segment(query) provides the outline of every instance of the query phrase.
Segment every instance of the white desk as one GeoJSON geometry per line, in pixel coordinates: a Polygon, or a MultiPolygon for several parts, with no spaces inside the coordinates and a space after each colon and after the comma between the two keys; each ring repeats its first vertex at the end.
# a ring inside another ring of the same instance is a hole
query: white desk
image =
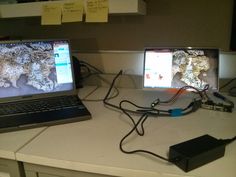
{"type": "Polygon", "coordinates": [[[16,177],[20,176],[20,166],[18,162],[16,160],[15,153],[28,143],[45,129],[45,127],[41,127],[43,128],[32,129],[6,133],[0,133],[0,171],[0,176],[5,176],[4,173],[1,173],[2,172],[4,172],[11,175],[11,177],[16,177]]]}
{"type": "Polygon", "coordinates": [[[46,128],[44,127],[39,128],[26,130],[16,131],[14,132],[0,133],[0,158],[2,158],[14,160],[16,159],[15,157],[15,153],[26,144],[39,134],[46,128]]]}
{"type": "MultiPolygon", "coordinates": [[[[49,127],[47,129],[25,146],[16,152],[16,159],[27,164],[31,164],[50,167],[58,169],[65,169],[71,171],[77,171],[112,176],[137,177],[171,177],[175,176],[214,177],[236,177],[236,141],[227,146],[225,156],[213,162],[192,171],[186,173],[174,165],[171,165],[158,159],[144,155],[135,154],[129,155],[122,153],[119,149],[119,142],[124,135],[131,129],[131,122],[124,114],[105,108],[102,102],[85,102],[85,104],[91,112],[93,117],[91,120],[80,122],[49,127]]],[[[229,138],[236,135],[236,110],[232,113],[225,113],[201,109],[196,112],[183,117],[175,118],[168,117],[150,118],[145,123],[145,136],[141,137],[134,135],[128,139],[124,148],[129,149],[144,149],[152,151],[163,156],[167,156],[169,146],[204,134],[208,134],[217,138],[229,138]]],[[[156,92],[146,92],[141,90],[123,89],[118,97],[110,102],[117,103],[124,98],[141,105],[150,104],[150,101],[156,96],[156,92]]],[[[108,88],[100,88],[95,93],[92,98],[103,98],[108,88]]],[[[83,90],[79,93],[81,98],[88,92],[83,90]]],[[[189,100],[187,99],[181,103],[187,105],[189,100]]],[[[51,171],[52,177],[57,174],[51,171]]],[[[162,97],[163,95],[157,95],[162,97]]]]}
{"type": "Polygon", "coordinates": [[[0,177],[9,177],[11,176],[7,173],[4,173],[0,172],[0,177]]]}

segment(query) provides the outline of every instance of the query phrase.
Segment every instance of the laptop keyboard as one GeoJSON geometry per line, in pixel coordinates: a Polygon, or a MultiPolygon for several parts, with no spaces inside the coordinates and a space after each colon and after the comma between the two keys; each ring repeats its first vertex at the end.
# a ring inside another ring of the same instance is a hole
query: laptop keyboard
{"type": "Polygon", "coordinates": [[[69,108],[85,109],[84,105],[81,102],[76,95],[71,95],[69,96],[63,96],[48,98],[39,99],[26,101],[22,102],[20,101],[10,103],[6,103],[0,104],[0,117],[3,116],[18,115],[23,114],[27,114],[51,111],[57,110],[61,110],[69,108]]]}

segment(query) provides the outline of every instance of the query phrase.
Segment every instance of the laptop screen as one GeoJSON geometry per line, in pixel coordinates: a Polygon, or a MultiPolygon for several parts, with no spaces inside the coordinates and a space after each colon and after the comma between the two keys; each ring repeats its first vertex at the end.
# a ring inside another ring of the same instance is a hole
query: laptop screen
{"type": "Polygon", "coordinates": [[[218,90],[218,83],[219,53],[218,49],[189,48],[150,48],[145,50],[144,62],[143,83],[144,88],[180,88],[184,86],[189,85],[201,90],[204,86],[208,84],[210,88],[218,90]]]}
{"type": "Polygon", "coordinates": [[[36,94],[57,92],[73,90],[74,86],[73,81],[70,51],[69,44],[67,40],[46,40],[42,41],[16,41],[0,42],[0,98],[7,97],[30,95],[36,94]]]}

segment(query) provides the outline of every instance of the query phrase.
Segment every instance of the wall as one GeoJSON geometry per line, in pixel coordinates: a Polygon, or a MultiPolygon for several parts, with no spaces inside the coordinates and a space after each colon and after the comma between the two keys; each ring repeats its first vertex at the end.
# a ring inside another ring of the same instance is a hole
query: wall
{"type": "Polygon", "coordinates": [[[220,78],[236,78],[236,54],[234,53],[222,53],[220,56],[220,66],[219,70],[220,78]]]}
{"type": "MultiPolygon", "coordinates": [[[[141,51],[100,51],[102,52],[94,53],[78,53],[80,54],[75,53],[74,55],[80,60],[81,60],[85,61],[103,71],[106,73],[114,74],[119,72],[122,69],[125,74],[142,76],[143,72],[143,65],[144,53],[141,51]]],[[[230,78],[235,78],[236,76],[236,53],[222,52],[220,52],[219,76],[221,79],[230,78]]]]}
{"type": "MultiPolygon", "coordinates": [[[[109,16],[109,22],[100,24],[72,23],[64,24],[60,26],[40,26],[40,17],[5,19],[0,19],[0,36],[8,35],[13,39],[42,38],[67,38],[71,39],[74,54],[103,70],[108,73],[117,73],[120,69],[124,69],[126,74],[142,75],[143,49],[147,46],[185,46],[216,47],[221,49],[221,51],[228,51],[230,41],[233,0],[147,0],[147,15],[143,16],[131,15],[109,16]]],[[[236,58],[235,54],[223,52],[221,56],[220,78],[230,78],[236,76],[236,58]]]]}
{"type": "MultiPolygon", "coordinates": [[[[94,66],[107,74],[100,76],[110,82],[114,79],[115,74],[116,74],[121,70],[123,70],[123,74],[122,79],[120,79],[118,83],[119,87],[132,88],[142,88],[142,82],[144,54],[143,51],[99,51],[101,52],[87,53],[74,53],[73,55],[77,57],[79,60],[84,61],[94,66]]],[[[219,86],[223,85],[230,81],[231,79],[236,77],[236,53],[224,52],[220,52],[219,77],[219,86]]],[[[99,77],[93,75],[85,80],[83,84],[86,85],[100,85],[109,86],[109,84],[99,77]]],[[[233,82],[229,85],[220,91],[226,91],[233,86],[236,86],[236,82],[233,82]]]]}
{"type": "Polygon", "coordinates": [[[59,26],[40,26],[40,17],[36,17],[12,19],[0,19],[0,36],[7,35],[11,36],[12,39],[17,38],[17,39],[34,38],[67,38],[71,39],[73,50],[85,51],[110,50],[143,50],[144,47],[149,46],[199,46],[216,47],[227,51],[229,48],[231,28],[233,0],[147,0],[147,16],[141,16],[134,15],[111,16],[109,18],[109,23],[101,24],[70,23],[59,26]]]}

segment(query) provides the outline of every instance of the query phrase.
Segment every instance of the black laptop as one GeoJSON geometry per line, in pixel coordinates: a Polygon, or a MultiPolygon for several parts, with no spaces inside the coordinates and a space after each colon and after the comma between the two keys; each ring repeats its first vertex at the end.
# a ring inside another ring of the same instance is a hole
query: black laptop
{"type": "Polygon", "coordinates": [[[35,127],[45,126],[84,120],[91,119],[91,114],[90,113],[78,97],[74,81],[73,65],[71,57],[69,42],[68,40],[32,40],[30,41],[10,41],[0,42],[0,132],[10,131],[35,127]]]}

